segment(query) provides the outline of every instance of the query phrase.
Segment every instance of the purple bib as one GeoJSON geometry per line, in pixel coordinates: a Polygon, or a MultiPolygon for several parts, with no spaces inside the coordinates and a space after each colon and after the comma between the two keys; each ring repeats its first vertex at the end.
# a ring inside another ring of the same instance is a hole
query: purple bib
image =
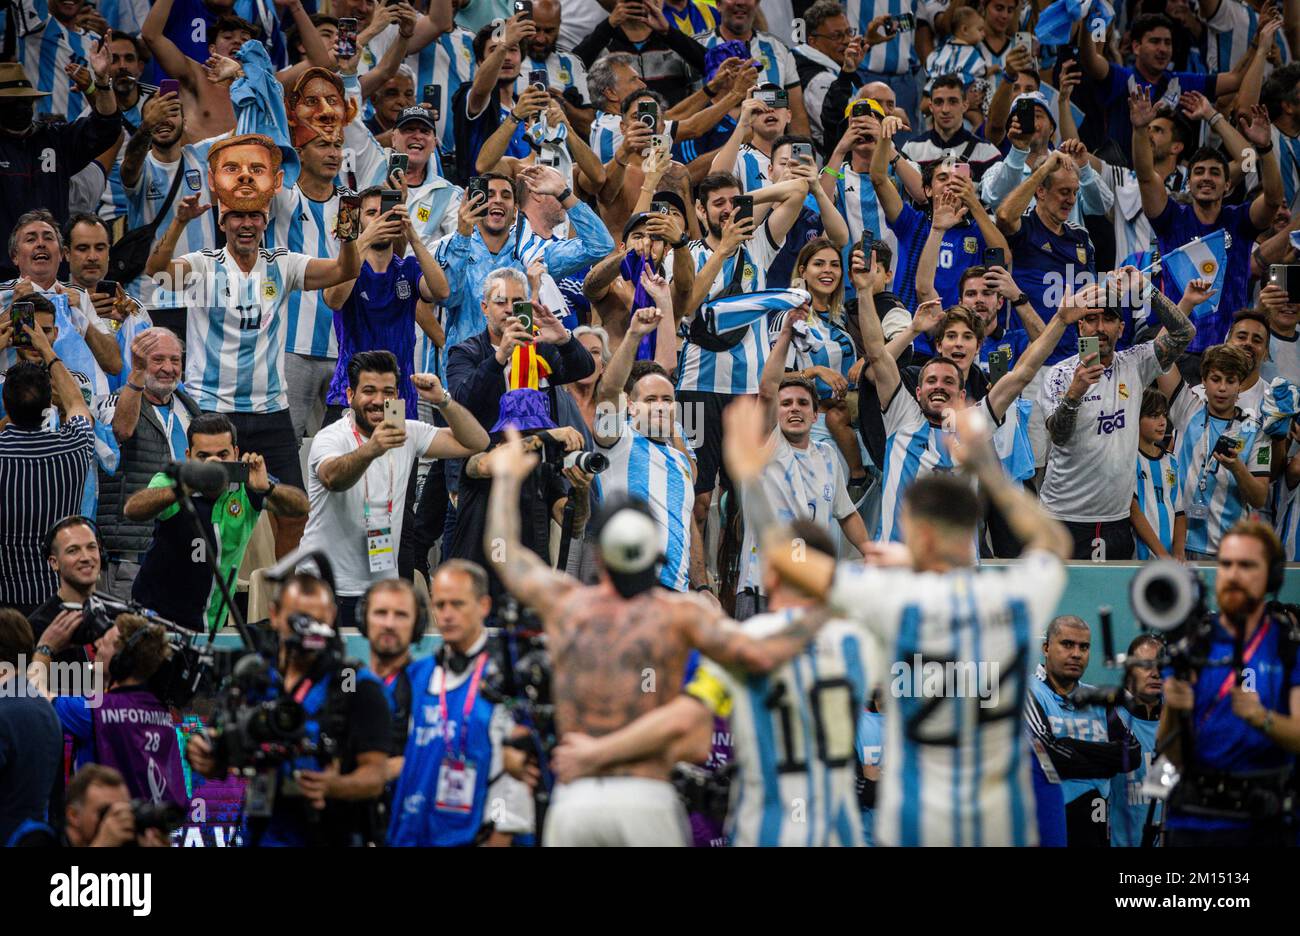
{"type": "Polygon", "coordinates": [[[101,706],[92,710],[92,732],[97,762],[115,768],[124,776],[132,797],[152,802],[170,801],[187,808],[188,800],[175,727],[169,712],[148,689],[104,692],[101,706]]]}

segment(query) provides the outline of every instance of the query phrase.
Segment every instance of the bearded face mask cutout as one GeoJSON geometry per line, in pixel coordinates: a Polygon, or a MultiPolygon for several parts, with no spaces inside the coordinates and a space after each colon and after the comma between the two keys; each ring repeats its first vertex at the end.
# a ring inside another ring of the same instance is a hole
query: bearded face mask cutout
{"type": "Polygon", "coordinates": [[[357,102],[346,98],[341,79],[335,74],[323,68],[313,66],[305,71],[291,89],[286,89],[285,102],[288,121],[294,146],[299,148],[317,136],[342,144],[343,128],[354,119],[357,113],[357,102]]]}
{"type": "Polygon", "coordinates": [[[245,134],[227,139],[213,145],[208,155],[209,183],[222,207],[229,210],[269,212],[269,202],[282,185],[284,174],[281,167],[282,157],[279,147],[268,137],[258,134],[245,134]]]}

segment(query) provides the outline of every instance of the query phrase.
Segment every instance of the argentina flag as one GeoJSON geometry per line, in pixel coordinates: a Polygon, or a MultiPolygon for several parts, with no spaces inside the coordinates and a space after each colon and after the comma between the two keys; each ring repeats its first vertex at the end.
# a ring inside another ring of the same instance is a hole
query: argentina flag
{"type": "MultiPolygon", "coordinates": [[[[1222,289],[1226,264],[1226,236],[1224,230],[1219,230],[1203,238],[1198,238],[1162,257],[1162,270],[1176,282],[1180,296],[1192,279],[1212,279],[1215,291],[1222,289]]],[[[1218,307],[1219,295],[1215,294],[1192,309],[1191,318],[1195,325],[1207,316],[1214,314],[1218,307]]]]}
{"type": "Polygon", "coordinates": [[[1047,46],[1069,45],[1072,30],[1075,23],[1087,17],[1087,28],[1091,31],[1106,27],[1114,18],[1114,8],[1105,0],[1056,0],[1040,13],[1036,29],[1036,37],[1041,44],[1047,46]]]}
{"type": "Polygon", "coordinates": [[[1003,422],[992,435],[995,450],[1009,477],[1016,481],[1023,481],[1034,475],[1035,461],[1029,430],[1032,402],[1018,397],[1008,409],[1003,422]]]}
{"type": "Polygon", "coordinates": [[[1300,389],[1281,376],[1273,378],[1269,383],[1267,391],[1262,398],[1260,416],[1265,433],[1272,438],[1283,438],[1288,434],[1292,418],[1300,412],[1300,389]]]}
{"type": "Polygon", "coordinates": [[[801,289],[767,290],[720,299],[709,303],[701,310],[706,326],[711,333],[719,336],[746,328],[769,314],[797,308],[811,301],[810,293],[801,289]]]}

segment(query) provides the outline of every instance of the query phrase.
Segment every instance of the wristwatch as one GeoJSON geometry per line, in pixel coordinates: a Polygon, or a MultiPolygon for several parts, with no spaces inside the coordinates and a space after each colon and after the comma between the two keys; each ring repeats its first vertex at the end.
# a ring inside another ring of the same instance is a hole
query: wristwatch
{"type": "Polygon", "coordinates": [[[1011,300],[1010,303],[1013,308],[1030,302],[1031,301],[1027,295],[1022,292],[1019,296],[1011,300]]]}
{"type": "Polygon", "coordinates": [[[268,489],[260,495],[264,498],[269,498],[273,493],[277,486],[277,483],[273,481],[268,481],[268,489]]]}
{"type": "Polygon", "coordinates": [[[570,187],[566,186],[563,191],[556,196],[557,199],[561,204],[574,194],[570,187]]]}
{"type": "Polygon", "coordinates": [[[436,409],[443,410],[452,400],[452,396],[444,387],[444,393],[441,399],[432,404],[436,409]]]}
{"type": "Polygon", "coordinates": [[[671,245],[674,249],[684,249],[689,245],[690,241],[687,233],[683,232],[682,237],[676,242],[671,245]]]}
{"type": "Polygon", "coordinates": [[[43,644],[35,648],[34,655],[44,655],[52,659],[55,656],[55,652],[51,646],[47,644],[43,644]]]}

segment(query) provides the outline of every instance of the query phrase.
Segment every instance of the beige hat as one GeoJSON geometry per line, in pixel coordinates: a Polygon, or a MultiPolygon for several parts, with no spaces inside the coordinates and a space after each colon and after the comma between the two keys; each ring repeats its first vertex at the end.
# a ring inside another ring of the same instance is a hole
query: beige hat
{"type": "Polygon", "coordinates": [[[36,90],[27,76],[22,66],[17,63],[0,63],[0,98],[6,97],[13,98],[33,98],[49,96],[50,92],[36,90]]]}

